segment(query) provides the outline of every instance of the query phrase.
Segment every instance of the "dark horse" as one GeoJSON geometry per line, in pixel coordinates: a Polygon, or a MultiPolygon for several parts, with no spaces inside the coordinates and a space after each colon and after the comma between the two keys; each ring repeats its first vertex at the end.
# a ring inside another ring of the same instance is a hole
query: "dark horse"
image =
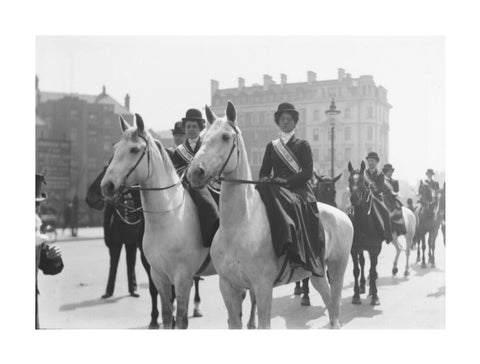
{"type": "Polygon", "coordinates": [[[351,218],[354,228],[354,236],[351,250],[351,254],[354,266],[353,272],[355,281],[354,284],[354,295],[352,299],[352,304],[361,304],[359,278],[360,273],[359,262],[361,253],[365,250],[369,252],[370,262],[369,280],[371,299],[371,305],[376,305],[380,304],[377,292],[376,282],[378,275],[376,269],[380,252],[382,247],[383,237],[376,227],[376,223],[372,207],[375,198],[366,183],[364,177],[365,163],[362,161],[360,170],[354,170],[349,161],[348,168],[350,174],[349,179],[350,199],[352,206],[349,214],[351,218]]]}
{"type": "Polygon", "coordinates": [[[426,238],[426,234],[428,233],[428,262],[433,269],[435,266],[435,243],[440,225],[441,221],[439,210],[439,194],[427,184],[421,181],[419,189],[419,203],[415,208],[415,213],[418,223],[415,236],[414,241],[418,243],[417,248],[417,262],[422,261],[422,269],[427,267],[425,260],[426,238]],[[420,253],[420,241],[422,244],[422,256],[420,253]]]}
{"type": "MultiPolygon", "coordinates": [[[[335,202],[336,194],[335,183],[339,180],[342,174],[340,174],[334,178],[330,178],[323,176],[319,176],[314,172],[314,177],[316,181],[313,186],[313,191],[317,201],[336,207],[337,207],[336,200],[335,202]]],[[[309,291],[309,278],[307,277],[301,281],[297,281],[295,284],[294,295],[299,295],[303,294],[301,300],[301,306],[310,306],[309,291]]]]}
{"type": "Polygon", "coordinates": [[[442,232],[444,247],[446,244],[446,206],[445,183],[444,181],[443,187],[439,192],[439,210],[438,208],[440,221],[440,227],[442,232]]]}

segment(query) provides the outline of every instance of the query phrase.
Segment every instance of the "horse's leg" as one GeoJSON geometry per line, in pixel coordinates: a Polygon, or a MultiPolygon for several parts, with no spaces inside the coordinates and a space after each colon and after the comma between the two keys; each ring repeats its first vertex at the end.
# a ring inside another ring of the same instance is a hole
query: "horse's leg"
{"type": "Polygon", "coordinates": [[[395,276],[397,274],[398,270],[397,266],[398,264],[398,260],[401,252],[401,248],[399,243],[398,240],[398,236],[395,234],[393,234],[392,233],[393,237],[392,243],[396,250],[396,253],[393,264],[392,273],[395,276]]]}
{"type": "Polygon", "coordinates": [[[196,276],[194,278],[195,291],[194,302],[194,306],[193,317],[203,317],[203,315],[200,310],[199,306],[201,301],[199,293],[199,285],[200,277],[196,276]]]}
{"type": "Polygon", "coordinates": [[[252,289],[250,289],[249,292],[250,297],[251,301],[251,305],[250,316],[247,326],[248,329],[255,329],[256,327],[256,298],[254,293],[252,289]]]}
{"type": "Polygon", "coordinates": [[[151,321],[149,325],[149,329],[159,329],[158,319],[159,313],[158,308],[158,304],[157,299],[158,293],[151,276],[150,270],[150,266],[144,255],[143,250],[140,250],[141,254],[141,261],[144,268],[147,274],[149,283],[149,289],[151,300],[152,307],[151,312],[151,321]]]}
{"type": "Polygon", "coordinates": [[[421,262],[421,256],[420,252],[421,246],[421,237],[419,236],[418,235],[415,239],[415,243],[417,246],[417,257],[416,262],[419,263],[421,262]]]}
{"type": "Polygon", "coordinates": [[[302,294],[302,292],[301,281],[297,281],[296,283],[295,281],[294,295],[298,295],[297,296],[302,294]]]}
{"type": "Polygon", "coordinates": [[[188,309],[190,297],[191,288],[192,284],[192,278],[187,276],[180,276],[175,278],[175,282],[176,302],[177,302],[176,309],[176,329],[188,329],[188,309]]]}
{"type": "Polygon", "coordinates": [[[326,307],[328,311],[329,315],[330,324],[331,328],[337,328],[338,320],[338,315],[337,318],[332,310],[332,300],[330,288],[329,284],[326,277],[321,277],[311,276],[311,281],[314,288],[319,292],[326,307]]]}
{"type": "Polygon", "coordinates": [[[435,247],[436,239],[438,235],[438,227],[435,227],[434,230],[429,233],[429,248],[431,252],[431,267],[434,268],[436,267],[435,260],[435,247]]]}
{"type": "Polygon", "coordinates": [[[364,294],[366,291],[365,287],[366,283],[365,274],[364,269],[365,271],[365,259],[364,255],[363,250],[360,250],[358,253],[359,257],[360,269],[360,283],[359,292],[360,294],[364,294]]]}
{"type": "Polygon", "coordinates": [[[359,262],[359,253],[357,249],[355,249],[351,251],[351,255],[353,263],[354,286],[354,294],[352,300],[352,304],[361,304],[360,295],[360,290],[358,282],[358,278],[360,273],[359,262]]]}
{"type": "Polygon", "coordinates": [[[242,290],[234,287],[231,284],[226,278],[220,277],[219,283],[221,292],[228,312],[228,325],[229,329],[242,329],[242,300],[243,302],[242,290]]]}
{"type": "Polygon", "coordinates": [[[168,278],[165,274],[161,274],[152,269],[151,270],[151,276],[154,283],[160,295],[163,329],[171,329],[175,327],[175,322],[173,318],[173,314],[172,293],[172,285],[168,278]]]}
{"type": "Polygon", "coordinates": [[[426,241],[426,234],[423,234],[421,238],[422,248],[422,263],[421,267],[424,268],[428,267],[427,266],[425,261],[425,257],[426,241]]]}
{"type": "Polygon", "coordinates": [[[301,305],[304,306],[310,306],[309,289],[309,277],[308,277],[302,280],[302,289],[303,295],[301,301],[301,305]]]}
{"type": "Polygon", "coordinates": [[[380,303],[378,296],[377,289],[376,281],[378,277],[378,274],[376,269],[378,261],[378,256],[380,253],[381,249],[381,245],[378,247],[374,247],[369,249],[369,255],[371,264],[370,269],[370,283],[371,301],[371,305],[379,305],[380,303]]]}
{"type": "Polygon", "coordinates": [[[257,301],[258,313],[258,329],[270,329],[271,312],[273,289],[272,285],[262,284],[261,282],[253,288],[255,296],[257,301]]]}
{"type": "Polygon", "coordinates": [[[406,263],[405,267],[404,276],[408,276],[410,274],[409,269],[409,260],[411,248],[413,241],[412,236],[407,233],[407,235],[405,235],[406,244],[406,248],[405,252],[406,256],[406,263]]]}

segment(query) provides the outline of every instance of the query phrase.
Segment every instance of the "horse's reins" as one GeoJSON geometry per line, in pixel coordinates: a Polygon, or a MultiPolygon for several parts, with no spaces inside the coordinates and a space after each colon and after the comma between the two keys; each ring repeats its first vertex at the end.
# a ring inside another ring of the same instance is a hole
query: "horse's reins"
{"type": "Polygon", "coordinates": [[[232,146],[227,158],[220,170],[217,178],[219,181],[239,183],[246,184],[272,184],[283,185],[283,183],[278,182],[270,180],[265,181],[263,180],[256,180],[234,179],[226,178],[221,176],[231,157],[235,148],[237,149],[237,165],[235,169],[238,167],[240,155],[240,151],[238,147],[238,131],[237,127],[227,120],[227,124],[234,130],[235,134],[234,141],[232,144],[232,146]]]}

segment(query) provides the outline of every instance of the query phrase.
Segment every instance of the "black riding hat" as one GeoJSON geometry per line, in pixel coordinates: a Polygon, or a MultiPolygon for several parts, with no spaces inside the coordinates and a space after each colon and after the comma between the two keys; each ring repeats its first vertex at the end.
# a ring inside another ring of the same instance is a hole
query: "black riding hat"
{"type": "Polygon", "coordinates": [[[380,160],[378,154],[375,152],[369,152],[366,158],[367,160],[369,159],[373,159],[377,160],[377,162],[380,160]]]}
{"type": "Polygon", "coordinates": [[[285,112],[290,113],[294,119],[295,123],[297,123],[299,118],[299,112],[296,110],[294,105],[290,103],[286,102],[284,102],[279,105],[276,112],[274,114],[274,119],[278,126],[279,119],[281,114],[285,112]]]}
{"type": "Polygon", "coordinates": [[[182,121],[179,121],[174,124],[174,129],[171,129],[172,133],[172,135],[185,135],[185,133],[184,129],[182,125],[182,121]]]}
{"type": "Polygon", "coordinates": [[[192,108],[188,110],[187,110],[186,114],[184,118],[182,118],[182,125],[184,129],[185,127],[185,123],[188,121],[196,121],[200,128],[200,130],[203,130],[205,126],[205,121],[203,118],[201,111],[197,109],[192,108]]]}
{"type": "Polygon", "coordinates": [[[386,163],[382,169],[383,172],[391,171],[393,172],[395,170],[392,165],[392,164],[387,163],[387,165],[386,163]]]}
{"type": "Polygon", "coordinates": [[[432,170],[434,169],[427,169],[426,174],[426,175],[430,174],[435,175],[434,171],[432,170]]]}
{"type": "Polygon", "coordinates": [[[47,197],[47,194],[43,192],[42,191],[42,184],[46,184],[45,177],[44,175],[36,173],[36,193],[35,200],[36,202],[40,202],[44,201],[47,197]]]}

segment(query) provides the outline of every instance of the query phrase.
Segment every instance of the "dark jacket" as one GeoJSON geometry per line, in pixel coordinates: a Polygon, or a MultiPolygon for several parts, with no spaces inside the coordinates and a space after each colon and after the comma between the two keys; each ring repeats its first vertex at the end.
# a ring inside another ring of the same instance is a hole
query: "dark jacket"
{"type": "MultiPolygon", "coordinates": [[[[112,244],[118,245],[125,244],[136,244],[137,246],[141,246],[144,232],[144,221],[142,212],[133,212],[126,208],[120,206],[116,208],[108,204],[105,204],[104,215],[104,237],[105,243],[108,248],[112,244]]],[[[119,202],[123,205],[127,205],[133,208],[137,208],[141,207],[140,191],[132,191],[128,194],[119,202]]]]}
{"type": "MultiPolygon", "coordinates": [[[[173,163],[176,170],[177,170],[183,167],[186,167],[188,163],[182,158],[176,147],[175,150],[171,156],[171,159],[173,163]]],[[[195,148],[196,149],[192,150],[187,139],[183,145],[194,155],[197,153],[201,146],[201,139],[199,138],[195,148]]]]}
{"type": "Polygon", "coordinates": [[[376,169],[372,171],[368,168],[365,172],[365,174],[369,180],[373,182],[370,186],[371,189],[373,193],[376,197],[382,199],[383,201],[383,193],[385,189],[384,178],[385,178],[384,174],[376,169]]]}
{"type": "Polygon", "coordinates": [[[260,178],[269,177],[280,177],[286,179],[288,184],[287,187],[296,192],[303,192],[309,195],[316,201],[312,191],[308,183],[313,175],[313,162],[311,148],[308,141],[299,139],[294,135],[286,144],[286,145],[295,156],[301,169],[300,173],[295,173],[285,165],[283,161],[274,150],[272,142],[267,145],[259,175],[260,178]]]}

